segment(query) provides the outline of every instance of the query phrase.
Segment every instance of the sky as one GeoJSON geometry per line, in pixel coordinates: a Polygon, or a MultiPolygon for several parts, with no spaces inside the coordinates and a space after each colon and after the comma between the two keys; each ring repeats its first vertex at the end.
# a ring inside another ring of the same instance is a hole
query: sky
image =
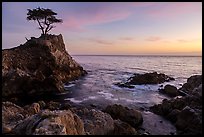
{"type": "Polygon", "coordinates": [[[2,2],[2,49],[5,49],[15,47],[26,42],[25,38],[35,37],[39,37],[41,33],[36,22],[26,20],[28,9],[33,9],[38,7],[51,9],[57,13],[56,17],[63,20],[63,24],[55,24],[56,28],[53,29],[48,33],[53,34],[62,34],[68,53],[72,55],[202,55],[202,2],[2,2]]]}

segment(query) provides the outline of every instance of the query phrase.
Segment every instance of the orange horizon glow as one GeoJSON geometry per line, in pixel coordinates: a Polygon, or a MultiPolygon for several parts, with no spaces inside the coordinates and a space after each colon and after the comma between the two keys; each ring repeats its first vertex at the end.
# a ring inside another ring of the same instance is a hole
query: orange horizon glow
{"type": "Polygon", "coordinates": [[[59,17],[63,19],[63,23],[56,26],[50,33],[53,34],[62,34],[63,36],[67,51],[72,55],[145,55],[149,54],[162,55],[195,55],[202,56],[202,2],[121,2],[109,2],[111,3],[103,2],[92,2],[88,3],[84,2],[48,2],[3,2],[2,8],[2,47],[3,49],[17,46],[21,44],[25,43],[25,37],[39,37],[41,32],[37,29],[37,24],[28,22],[26,18],[27,9],[30,9],[38,7],[50,8],[57,12],[59,17]]]}
{"type": "MultiPolygon", "coordinates": [[[[202,56],[202,44],[201,39],[197,39],[197,40],[188,41],[182,40],[177,40],[172,42],[170,41],[155,41],[150,43],[144,42],[131,41],[118,43],[111,43],[109,40],[109,45],[107,45],[106,46],[105,41],[103,46],[99,46],[96,51],[96,49],[90,48],[96,44],[90,44],[88,47],[88,45],[83,48],[81,48],[81,51],[77,49],[77,50],[79,54],[75,54],[78,55],[92,55],[90,54],[97,55],[96,53],[103,53],[101,54],[97,54],[100,55],[146,55],[148,54],[153,55],[189,55],[202,56]],[[103,51],[104,51],[104,53],[100,52],[103,51]]],[[[69,51],[69,46],[67,46],[67,50],[69,51]]],[[[73,50],[74,52],[74,47],[73,50]]]]}

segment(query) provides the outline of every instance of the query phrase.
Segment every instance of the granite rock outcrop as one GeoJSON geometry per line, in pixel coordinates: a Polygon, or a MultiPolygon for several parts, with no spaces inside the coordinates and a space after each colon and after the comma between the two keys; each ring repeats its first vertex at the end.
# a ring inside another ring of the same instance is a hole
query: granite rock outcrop
{"type": "Polygon", "coordinates": [[[15,98],[16,101],[20,97],[26,97],[45,94],[49,93],[64,92],[64,83],[77,79],[81,76],[85,75],[87,72],[70,56],[66,50],[62,35],[50,35],[42,36],[38,38],[33,38],[33,37],[24,44],[10,49],[6,49],[2,50],[2,98],[15,98]]]}

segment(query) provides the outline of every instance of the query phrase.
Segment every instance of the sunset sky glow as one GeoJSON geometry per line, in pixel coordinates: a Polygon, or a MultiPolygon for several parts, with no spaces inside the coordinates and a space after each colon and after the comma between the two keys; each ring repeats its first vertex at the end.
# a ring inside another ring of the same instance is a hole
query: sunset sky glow
{"type": "Polygon", "coordinates": [[[2,2],[2,47],[3,49],[15,47],[26,42],[25,37],[29,38],[33,36],[35,37],[39,37],[41,32],[38,28],[38,26],[36,22],[26,20],[27,9],[31,9],[39,7],[45,8],[49,8],[58,13],[57,17],[63,19],[63,24],[56,24],[56,28],[50,31],[51,34],[62,34],[65,42],[67,51],[72,55],[202,55],[202,2],[102,2],[104,3],[98,2],[2,2]]]}

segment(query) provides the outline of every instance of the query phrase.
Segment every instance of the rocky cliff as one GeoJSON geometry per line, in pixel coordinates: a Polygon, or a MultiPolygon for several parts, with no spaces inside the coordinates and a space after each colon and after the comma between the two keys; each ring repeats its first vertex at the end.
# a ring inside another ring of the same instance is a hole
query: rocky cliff
{"type": "Polygon", "coordinates": [[[42,36],[38,38],[33,38],[33,37],[24,44],[14,48],[2,50],[2,94],[3,98],[9,98],[13,96],[17,97],[18,95],[22,96],[35,95],[40,95],[45,93],[60,92],[64,92],[64,87],[63,83],[71,81],[76,79],[86,74],[86,71],[75,61],[72,58],[67,52],[65,48],[65,43],[64,45],[62,34],[58,35],[52,35],[42,36]]]}

